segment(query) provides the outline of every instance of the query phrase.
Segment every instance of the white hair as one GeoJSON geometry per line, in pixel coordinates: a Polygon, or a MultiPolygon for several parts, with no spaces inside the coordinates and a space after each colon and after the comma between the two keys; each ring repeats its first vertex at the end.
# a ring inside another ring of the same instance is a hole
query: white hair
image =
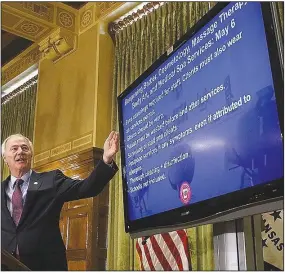
{"type": "Polygon", "coordinates": [[[33,145],[31,141],[30,142],[29,138],[26,137],[21,134],[13,134],[6,138],[2,144],[2,150],[1,148],[2,156],[3,158],[5,153],[6,148],[6,144],[9,139],[13,137],[23,138],[26,139],[26,140],[28,143],[32,153],[33,155],[33,145]]]}

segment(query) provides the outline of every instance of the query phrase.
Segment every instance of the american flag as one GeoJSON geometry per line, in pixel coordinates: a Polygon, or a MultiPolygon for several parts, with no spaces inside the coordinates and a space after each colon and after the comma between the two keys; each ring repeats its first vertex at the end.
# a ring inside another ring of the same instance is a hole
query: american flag
{"type": "Polygon", "coordinates": [[[148,238],[143,237],[138,239],[136,243],[136,248],[140,258],[141,266],[141,270],[149,271],[163,270],[167,271],[176,270],[191,270],[191,266],[188,245],[188,240],[187,235],[185,230],[179,230],[172,232],[159,234],[151,236],[148,238]]]}

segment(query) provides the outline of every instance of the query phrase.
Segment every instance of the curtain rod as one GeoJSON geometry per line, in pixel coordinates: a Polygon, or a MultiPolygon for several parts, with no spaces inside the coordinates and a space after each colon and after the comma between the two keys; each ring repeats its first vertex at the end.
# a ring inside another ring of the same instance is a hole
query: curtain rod
{"type": "Polygon", "coordinates": [[[6,95],[2,97],[1,104],[2,105],[6,104],[9,101],[14,97],[23,92],[27,89],[29,88],[38,82],[38,75],[35,75],[34,77],[29,80],[13,91],[6,95]]]}
{"type": "Polygon", "coordinates": [[[130,14],[124,17],[121,20],[117,20],[109,24],[109,33],[113,40],[114,42],[115,36],[120,30],[121,30],[129,25],[133,24],[136,21],[145,16],[164,4],[166,2],[150,2],[146,4],[140,9],[138,9],[130,14]]]}

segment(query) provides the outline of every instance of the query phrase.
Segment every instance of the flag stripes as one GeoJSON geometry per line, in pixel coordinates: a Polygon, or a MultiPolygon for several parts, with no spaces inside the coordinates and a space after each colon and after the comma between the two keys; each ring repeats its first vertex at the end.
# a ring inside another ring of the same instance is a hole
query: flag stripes
{"type": "Polygon", "coordinates": [[[143,245],[144,238],[139,238],[136,243],[136,248],[139,255],[141,266],[141,270],[149,271],[162,270],[190,270],[190,265],[188,245],[188,240],[187,235],[185,230],[179,230],[177,231],[155,235],[149,237],[143,245]]]}

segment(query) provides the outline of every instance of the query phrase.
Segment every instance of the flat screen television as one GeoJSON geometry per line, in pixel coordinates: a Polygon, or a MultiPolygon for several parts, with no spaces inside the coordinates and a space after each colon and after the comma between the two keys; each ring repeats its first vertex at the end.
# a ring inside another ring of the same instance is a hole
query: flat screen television
{"type": "Polygon", "coordinates": [[[221,221],[230,220],[283,207],[284,163],[283,136],[283,70],[272,6],[269,2],[224,2],[218,4],[212,9],[184,36],[167,52],[162,56],[118,97],[118,101],[124,207],[125,229],[133,237],[148,236],[156,233],[221,221]]]}

